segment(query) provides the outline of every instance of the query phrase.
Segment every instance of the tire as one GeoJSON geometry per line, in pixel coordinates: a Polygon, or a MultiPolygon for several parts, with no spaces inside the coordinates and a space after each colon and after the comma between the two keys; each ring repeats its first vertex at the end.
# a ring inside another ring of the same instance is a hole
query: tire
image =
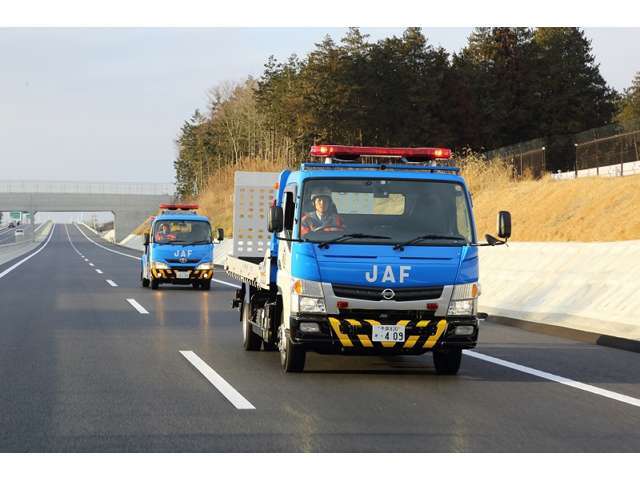
{"type": "Polygon", "coordinates": [[[439,350],[433,350],[433,356],[436,373],[440,375],[456,375],[458,372],[460,367],[462,356],[462,350],[458,348],[459,349],[439,350]]]}
{"type": "Polygon", "coordinates": [[[146,288],[149,287],[150,282],[149,281],[148,279],[144,278],[143,273],[142,275],[142,271],[140,275],[141,283],[142,287],[146,288]]]}
{"type": "Polygon", "coordinates": [[[152,279],[150,282],[150,286],[152,290],[157,290],[159,287],[159,281],[155,279],[152,279]]]}
{"type": "Polygon", "coordinates": [[[206,281],[202,281],[200,285],[202,289],[203,290],[207,291],[211,289],[211,280],[204,280],[206,281]]]}
{"type": "Polygon", "coordinates": [[[243,342],[243,346],[244,350],[249,351],[256,351],[260,349],[262,343],[262,339],[252,330],[249,320],[251,316],[251,309],[249,304],[243,302],[242,311],[242,322],[243,342]]]}
{"type": "Polygon", "coordinates": [[[306,351],[300,346],[293,344],[288,336],[285,332],[284,325],[281,325],[279,332],[280,339],[279,340],[279,345],[281,366],[284,372],[288,373],[295,372],[303,372],[306,358],[306,351]]]}
{"type": "Polygon", "coordinates": [[[200,283],[196,281],[192,283],[192,288],[194,289],[198,289],[200,287],[200,283]]]}

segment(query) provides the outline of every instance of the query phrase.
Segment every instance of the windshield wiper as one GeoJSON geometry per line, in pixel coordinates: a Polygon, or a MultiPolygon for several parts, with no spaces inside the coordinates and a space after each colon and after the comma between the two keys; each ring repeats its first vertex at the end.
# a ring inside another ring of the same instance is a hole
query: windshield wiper
{"type": "Polygon", "coordinates": [[[426,235],[422,235],[406,241],[395,244],[393,248],[395,250],[401,249],[405,246],[411,245],[424,240],[457,240],[466,242],[466,238],[462,236],[458,235],[454,236],[443,235],[431,234],[426,235]]]}
{"type": "Polygon", "coordinates": [[[354,233],[350,234],[344,234],[333,239],[327,240],[319,243],[318,248],[327,248],[329,244],[334,243],[338,243],[348,239],[390,239],[391,237],[386,236],[372,235],[360,233],[354,233]]]}

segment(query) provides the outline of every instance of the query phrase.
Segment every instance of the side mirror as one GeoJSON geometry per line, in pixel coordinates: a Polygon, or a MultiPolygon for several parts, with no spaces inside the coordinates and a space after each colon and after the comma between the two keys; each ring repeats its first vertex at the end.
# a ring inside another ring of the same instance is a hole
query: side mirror
{"type": "Polygon", "coordinates": [[[282,207],[277,206],[273,206],[269,208],[268,217],[268,232],[275,233],[283,231],[283,211],[282,207]]]}
{"type": "Polygon", "coordinates": [[[499,211],[497,219],[497,226],[498,236],[501,238],[508,239],[511,235],[511,216],[510,212],[506,211],[499,211]]]}
{"type": "Polygon", "coordinates": [[[149,245],[150,241],[150,234],[147,232],[145,232],[144,235],[144,245],[147,246],[149,245]]]}
{"type": "Polygon", "coordinates": [[[224,230],[221,228],[217,228],[214,236],[214,240],[218,242],[222,242],[224,239],[224,230]]]}

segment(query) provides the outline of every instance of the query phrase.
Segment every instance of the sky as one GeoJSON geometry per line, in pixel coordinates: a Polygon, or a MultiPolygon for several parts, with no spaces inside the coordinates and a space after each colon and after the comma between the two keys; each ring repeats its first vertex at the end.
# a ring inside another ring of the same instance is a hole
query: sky
{"type": "MultiPolygon", "coordinates": [[[[250,75],[259,76],[269,55],[285,60],[292,52],[302,56],[327,34],[339,40],[347,29],[341,28],[298,28],[108,29],[104,28],[42,29],[1,28],[0,33],[0,57],[3,61],[0,82],[0,179],[29,180],[174,182],[173,162],[176,156],[174,141],[181,125],[197,109],[206,110],[208,89],[223,81],[239,81],[250,75]]],[[[592,40],[593,51],[606,81],[618,91],[628,87],[635,73],[640,70],[640,28],[585,28],[587,34],[592,40]]],[[[451,52],[461,50],[472,28],[424,28],[430,42],[451,52]]],[[[362,28],[372,41],[402,32],[401,28],[362,28]]]]}

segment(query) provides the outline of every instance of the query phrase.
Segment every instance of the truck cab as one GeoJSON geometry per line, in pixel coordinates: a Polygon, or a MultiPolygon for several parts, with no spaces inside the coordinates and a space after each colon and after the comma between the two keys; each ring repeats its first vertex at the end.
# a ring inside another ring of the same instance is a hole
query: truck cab
{"type": "MultiPolygon", "coordinates": [[[[214,240],[209,219],[196,213],[198,206],[193,204],[160,204],[161,214],[155,217],[151,223],[150,230],[145,236],[145,251],[141,258],[141,270],[140,277],[142,286],[157,289],[162,284],[191,285],[196,289],[209,290],[214,272],[213,258],[214,240]]],[[[224,235],[222,229],[217,229],[215,241],[221,241],[224,235]]]]}
{"type": "MultiPolygon", "coordinates": [[[[269,210],[267,226],[272,235],[268,251],[253,274],[247,263],[248,258],[228,257],[226,270],[244,282],[234,302],[241,310],[245,349],[279,349],[284,371],[302,371],[307,351],[330,354],[381,355],[405,355],[432,352],[437,373],[454,374],[459,370],[462,350],[475,347],[478,339],[477,299],[480,293],[478,258],[478,246],[505,243],[489,235],[484,245],[477,241],[470,193],[457,168],[434,163],[451,157],[448,148],[409,148],[405,149],[325,145],[312,147],[311,154],[325,162],[303,163],[298,171],[283,171],[279,176],[274,204],[269,210]]],[[[499,215],[500,236],[506,239],[510,234],[510,214],[502,211],[499,215]]]]}

